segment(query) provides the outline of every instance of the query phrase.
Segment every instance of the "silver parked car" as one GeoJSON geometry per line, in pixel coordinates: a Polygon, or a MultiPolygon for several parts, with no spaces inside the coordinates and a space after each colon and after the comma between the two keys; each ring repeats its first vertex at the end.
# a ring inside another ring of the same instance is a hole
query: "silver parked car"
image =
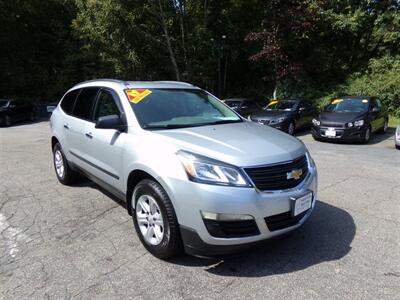
{"type": "Polygon", "coordinates": [[[398,150],[400,150],[400,125],[397,125],[396,131],[395,134],[395,145],[398,150]]]}
{"type": "Polygon", "coordinates": [[[52,145],[55,170],[59,181],[64,184],[71,184],[78,178],[77,173],[82,173],[127,203],[128,213],[132,215],[137,233],[145,248],[157,257],[166,258],[175,255],[182,249],[191,255],[210,256],[234,252],[264,240],[287,233],[299,227],[310,215],[317,200],[317,172],[314,162],[304,144],[297,139],[275,129],[245,120],[211,94],[190,84],[179,82],[128,82],[112,80],[95,80],[76,85],[67,92],[51,115],[52,145]]]}

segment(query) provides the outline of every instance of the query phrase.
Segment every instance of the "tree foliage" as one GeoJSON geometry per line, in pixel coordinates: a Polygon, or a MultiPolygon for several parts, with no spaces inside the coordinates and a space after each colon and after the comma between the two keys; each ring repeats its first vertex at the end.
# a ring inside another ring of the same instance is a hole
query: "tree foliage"
{"type": "Polygon", "coordinates": [[[318,99],[336,93],[363,93],[384,95],[385,103],[397,112],[399,98],[397,85],[400,38],[400,2],[395,0],[339,0],[285,0],[56,0],[0,0],[0,64],[2,68],[0,75],[0,97],[30,98],[34,101],[55,101],[70,86],[83,80],[102,77],[136,80],[181,80],[191,82],[222,96],[253,96],[261,101],[270,98],[274,92],[276,97],[305,96],[318,99]]]}

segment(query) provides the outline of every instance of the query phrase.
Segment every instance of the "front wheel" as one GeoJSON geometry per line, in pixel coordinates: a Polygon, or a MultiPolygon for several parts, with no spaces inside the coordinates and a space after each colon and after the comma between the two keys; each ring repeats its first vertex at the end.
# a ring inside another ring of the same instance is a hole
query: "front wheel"
{"type": "Polygon", "coordinates": [[[182,244],[177,220],[173,206],[165,190],[156,182],[149,179],[144,179],[135,188],[131,201],[132,205],[135,209],[132,213],[135,229],[144,247],[155,256],[162,259],[166,259],[176,255],[182,250],[182,244]]]}
{"type": "Polygon", "coordinates": [[[370,141],[371,135],[371,128],[369,125],[364,132],[363,136],[362,137],[362,143],[366,144],[370,141]]]}
{"type": "Polygon", "coordinates": [[[291,121],[288,127],[287,133],[290,135],[293,135],[295,130],[295,124],[292,122],[291,121]]]}
{"type": "Polygon", "coordinates": [[[11,118],[10,116],[6,115],[4,121],[5,126],[7,127],[11,126],[12,123],[11,118]]]}

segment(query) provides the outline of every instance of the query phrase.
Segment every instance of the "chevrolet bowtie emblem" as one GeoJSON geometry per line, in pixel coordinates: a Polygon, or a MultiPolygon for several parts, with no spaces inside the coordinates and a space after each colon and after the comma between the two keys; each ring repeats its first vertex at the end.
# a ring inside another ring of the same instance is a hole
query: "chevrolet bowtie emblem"
{"type": "Polygon", "coordinates": [[[296,170],[292,170],[292,171],[287,173],[287,179],[293,179],[297,180],[301,178],[303,171],[302,173],[302,169],[294,169],[296,170]]]}

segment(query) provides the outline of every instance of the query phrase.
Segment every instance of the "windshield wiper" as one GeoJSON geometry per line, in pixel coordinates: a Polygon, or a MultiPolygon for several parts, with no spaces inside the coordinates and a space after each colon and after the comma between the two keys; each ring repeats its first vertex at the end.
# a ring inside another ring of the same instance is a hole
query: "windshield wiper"
{"type": "Polygon", "coordinates": [[[219,120],[211,122],[206,123],[202,123],[202,125],[213,125],[224,124],[235,123],[242,122],[241,118],[236,120],[219,120]]]}
{"type": "Polygon", "coordinates": [[[236,120],[219,120],[212,122],[201,123],[185,124],[173,124],[153,125],[145,125],[141,128],[146,129],[175,129],[180,128],[195,127],[213,125],[224,124],[242,122],[242,121],[243,120],[240,119],[236,120]]]}
{"type": "Polygon", "coordinates": [[[173,129],[180,128],[191,127],[194,125],[188,124],[164,124],[162,125],[145,125],[141,128],[146,129],[173,129]]]}

